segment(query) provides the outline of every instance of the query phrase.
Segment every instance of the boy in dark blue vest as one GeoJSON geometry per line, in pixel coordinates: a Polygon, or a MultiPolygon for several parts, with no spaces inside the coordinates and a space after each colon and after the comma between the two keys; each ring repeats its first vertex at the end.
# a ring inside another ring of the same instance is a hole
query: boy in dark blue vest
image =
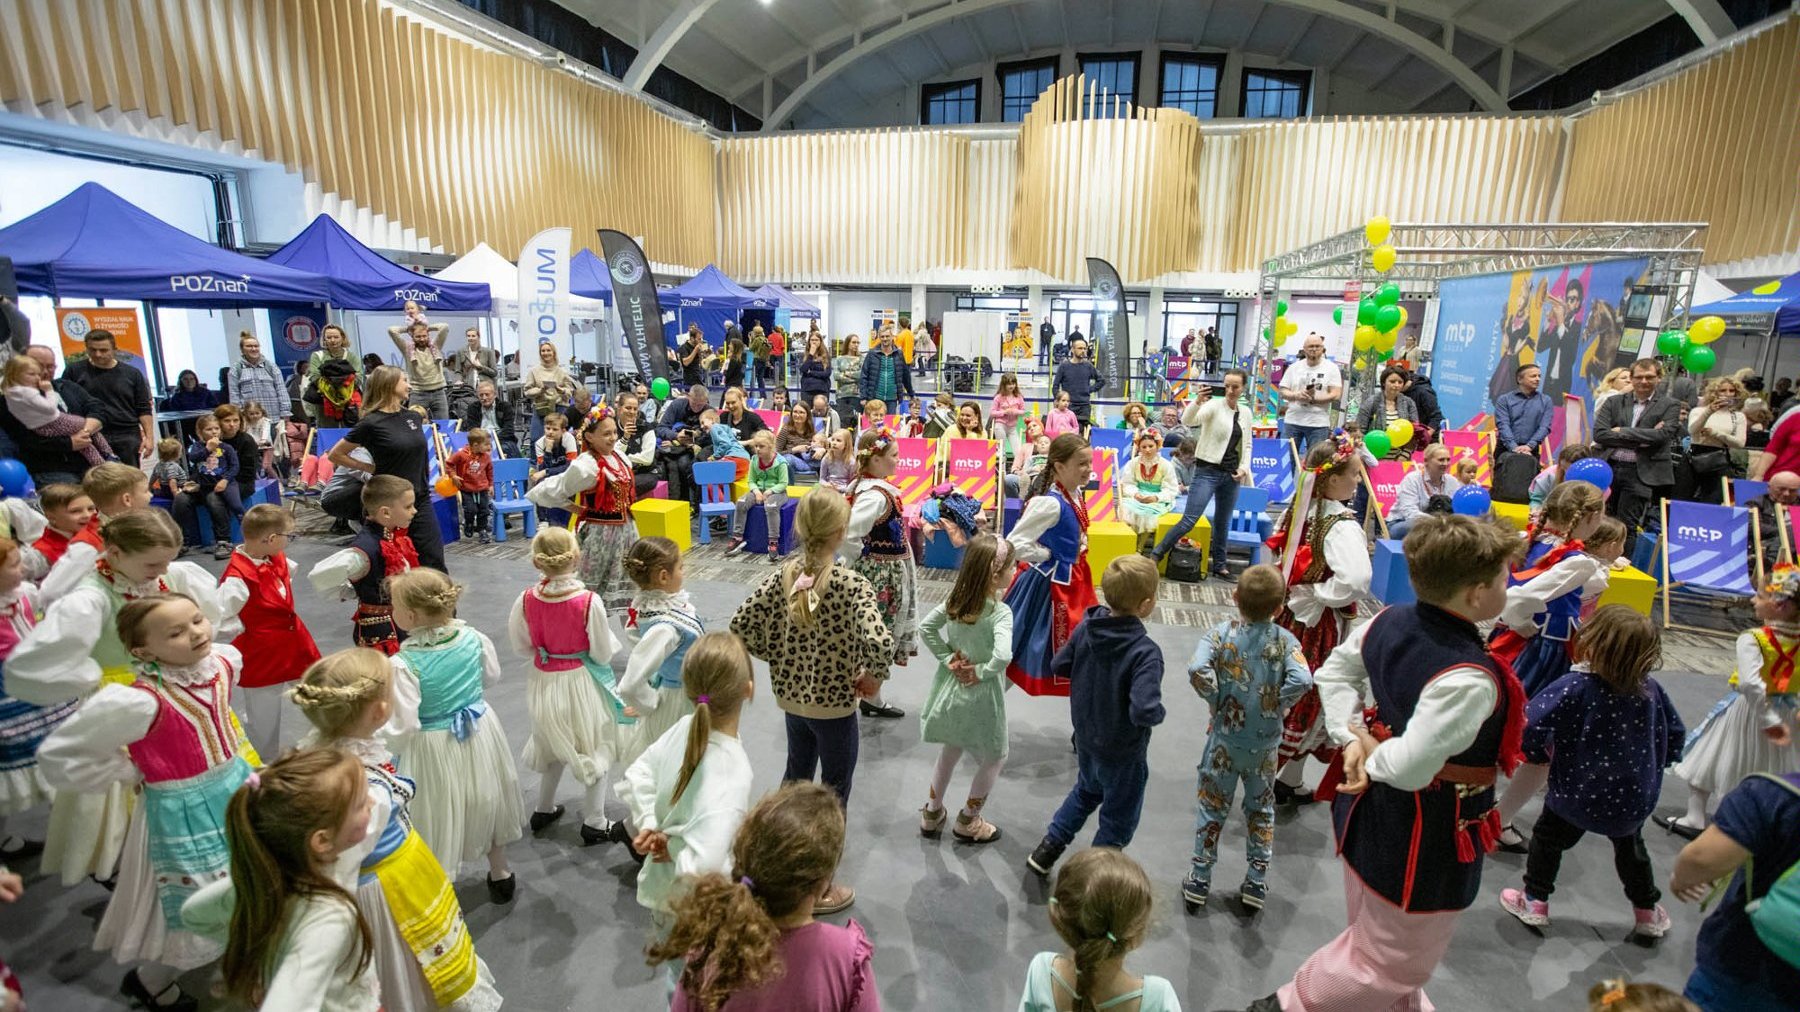
{"type": "MultiPolygon", "coordinates": [[[[1500,827],[1493,806],[1496,775],[1514,770],[1521,760],[1524,693],[1508,667],[1489,656],[1475,624],[1498,616],[1506,600],[1507,570],[1523,544],[1512,530],[1459,515],[1423,517],[1409,532],[1403,546],[1418,604],[1389,607],[1352,633],[1316,672],[1328,734],[1343,750],[1342,782],[1333,801],[1333,821],[1345,870],[1348,928],[1305,961],[1289,984],[1251,1006],[1252,1012],[1432,1008],[1422,991],[1448,947],[1457,919],[1477,896],[1483,854],[1494,847],[1500,827]]],[[[1328,772],[1325,794],[1336,779],[1328,772]]]]}

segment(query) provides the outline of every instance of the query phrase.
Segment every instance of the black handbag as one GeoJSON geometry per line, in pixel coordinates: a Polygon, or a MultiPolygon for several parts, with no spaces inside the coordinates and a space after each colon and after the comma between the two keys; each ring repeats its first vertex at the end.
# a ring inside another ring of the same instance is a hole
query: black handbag
{"type": "Polygon", "coordinates": [[[1184,543],[1178,543],[1167,555],[1165,577],[1171,580],[1190,583],[1197,582],[1202,578],[1202,555],[1200,550],[1184,543]]]}
{"type": "Polygon", "coordinates": [[[1530,486],[1539,471],[1537,455],[1507,451],[1499,453],[1494,463],[1493,476],[1492,498],[1498,501],[1517,504],[1529,503],[1530,486]]]}

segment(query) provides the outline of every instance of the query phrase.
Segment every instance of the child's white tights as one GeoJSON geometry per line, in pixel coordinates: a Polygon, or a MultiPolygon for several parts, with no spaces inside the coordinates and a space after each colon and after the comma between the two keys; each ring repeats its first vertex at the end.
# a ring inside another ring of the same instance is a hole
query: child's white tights
{"type": "MultiPolygon", "coordinates": [[[[606,829],[610,824],[603,814],[604,789],[608,779],[603,773],[594,783],[584,788],[583,822],[594,829],[606,829]]],[[[548,813],[555,810],[558,787],[565,768],[565,763],[556,762],[548,765],[540,778],[539,794],[536,811],[548,813]]]]}
{"type": "MultiPolygon", "coordinates": [[[[981,806],[996,783],[1005,761],[1001,758],[979,763],[971,783],[968,802],[961,811],[972,818],[978,814],[981,806]]],[[[933,774],[928,810],[934,811],[943,809],[942,800],[956,766],[964,753],[964,749],[946,744],[942,749],[933,774]]]]}
{"type": "Polygon", "coordinates": [[[1690,791],[1686,814],[1679,819],[1683,825],[1696,830],[1704,830],[1709,824],[1707,809],[1711,791],[1690,787],[1690,791]]]}

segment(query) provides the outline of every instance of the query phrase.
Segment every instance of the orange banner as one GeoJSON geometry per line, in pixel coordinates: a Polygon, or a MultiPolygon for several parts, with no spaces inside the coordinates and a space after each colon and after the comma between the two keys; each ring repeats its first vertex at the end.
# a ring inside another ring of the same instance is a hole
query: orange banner
{"type": "Polygon", "coordinates": [[[138,310],[134,308],[69,308],[57,307],[56,314],[61,348],[65,363],[85,359],[85,338],[92,330],[105,330],[113,334],[119,362],[135,367],[149,379],[151,371],[146,360],[138,310]]]}

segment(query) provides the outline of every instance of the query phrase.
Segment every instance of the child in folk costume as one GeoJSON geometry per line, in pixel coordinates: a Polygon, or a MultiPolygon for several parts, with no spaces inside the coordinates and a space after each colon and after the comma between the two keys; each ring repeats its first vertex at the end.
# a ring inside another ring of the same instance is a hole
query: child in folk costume
{"type": "Polygon", "coordinates": [[[1754,601],[1755,615],[1764,625],[1741,633],[1733,646],[1737,665],[1729,681],[1732,691],[1719,700],[1687,738],[1683,758],[1671,770],[1690,788],[1686,814],[1675,818],[1655,816],[1657,824],[1685,838],[1694,839],[1709,825],[1708,804],[1712,797],[1734,789],[1745,777],[1757,771],[1779,776],[1800,771],[1800,754],[1792,744],[1800,727],[1797,705],[1796,661],[1800,658],[1800,567],[1778,566],[1754,601]]]}
{"type": "Polygon", "coordinates": [[[624,563],[627,573],[639,589],[629,612],[626,635],[635,640],[619,693],[636,714],[637,725],[621,762],[628,765],[693,709],[683,685],[683,663],[687,652],[706,631],[683,585],[685,567],[678,545],[664,537],[648,537],[635,542],[624,563]]]}
{"type": "Polygon", "coordinates": [[[191,929],[223,944],[223,990],[237,1004],[267,1012],[376,1012],[404,1007],[384,1000],[374,961],[374,932],[350,894],[358,864],[378,833],[356,759],[336,749],[311,749],[289,755],[251,778],[230,800],[231,874],[196,892],[183,907],[183,919],[191,929]],[[255,901],[238,903],[239,894],[255,901]]]}
{"type": "Polygon", "coordinates": [[[1135,439],[1136,452],[1124,467],[1120,487],[1119,502],[1125,523],[1137,534],[1140,547],[1147,547],[1155,534],[1160,518],[1169,512],[1181,488],[1172,462],[1161,455],[1163,442],[1161,434],[1154,428],[1146,428],[1135,439]]]}
{"type": "Polygon", "coordinates": [[[922,836],[939,837],[948,813],[943,802],[952,773],[965,751],[977,764],[966,803],[958,813],[951,833],[956,840],[981,845],[1001,839],[1001,830],[982,817],[982,808],[1002,769],[1009,748],[1004,697],[1013,639],[1012,613],[996,596],[1011,581],[1011,544],[985,532],[976,536],[965,548],[960,571],[947,601],[927,614],[920,632],[929,652],[939,660],[930,692],[921,713],[921,740],[942,745],[920,822],[922,836]]]}
{"type": "Polygon", "coordinates": [[[1067,432],[1052,440],[1043,470],[1031,484],[1023,510],[1007,539],[1020,563],[1004,599],[1013,614],[1012,660],[1007,669],[1008,678],[1033,695],[1069,695],[1069,684],[1051,675],[1051,659],[1065,645],[1089,609],[1098,603],[1086,554],[1088,516],[1083,494],[1092,469],[1092,451],[1080,436],[1067,432]]]}
{"type": "Polygon", "coordinates": [[[221,631],[246,659],[239,683],[250,741],[260,755],[277,755],[283,702],[288,687],[321,655],[308,629],[296,613],[292,577],[298,566],[284,554],[294,525],[293,515],[275,505],[259,504],[247,511],[242,521],[244,543],[238,546],[221,577],[219,593],[222,615],[221,631]]]}
{"type": "Polygon", "coordinates": [[[116,462],[109,462],[92,468],[82,478],[80,487],[94,505],[94,517],[88,524],[72,532],[60,558],[52,566],[40,585],[38,607],[47,608],[62,596],[84,581],[105,549],[99,530],[107,521],[126,512],[151,507],[150,480],[140,468],[116,462]]]}
{"type": "Polygon", "coordinates": [[[1500,829],[1492,808],[1496,775],[1520,763],[1524,697],[1516,678],[1488,655],[1476,624],[1496,617],[1504,605],[1508,566],[1520,544],[1512,529],[1455,515],[1421,517],[1405,540],[1407,565],[1418,603],[1386,608],[1347,637],[1315,673],[1331,740],[1344,748],[1342,786],[1336,786],[1332,815],[1344,871],[1349,926],[1305,961],[1289,984],[1249,1007],[1256,1012],[1301,1008],[1313,1012],[1432,1007],[1422,991],[1450,943],[1457,919],[1479,891],[1483,853],[1492,847],[1500,829]]]}
{"type": "Polygon", "coordinates": [[[603,797],[608,772],[624,760],[628,741],[636,736],[635,718],[627,716],[610,661],[614,648],[604,605],[596,593],[585,588],[576,574],[581,554],[574,535],[562,528],[545,527],[532,540],[532,562],[544,579],[518,596],[509,619],[509,638],[515,651],[535,661],[526,694],[533,727],[521,755],[525,765],[540,774],[538,804],[529,821],[533,833],[549,828],[565,810],[554,800],[563,773],[567,768],[586,791],[581,837],[585,846],[625,838],[603,815],[603,797]]]}
{"type": "MultiPolygon", "coordinates": [[[[852,507],[843,550],[851,571],[865,578],[875,590],[882,618],[894,640],[894,664],[903,666],[917,650],[917,604],[913,561],[900,490],[890,481],[898,465],[898,437],[884,426],[863,433],[857,448],[858,476],[845,493],[852,507]]],[[[867,717],[897,719],[905,714],[900,708],[885,703],[879,692],[858,702],[861,714],[867,717]]]]}
{"type": "Polygon", "coordinates": [[[632,849],[651,858],[638,871],[637,901],[651,912],[659,940],[673,924],[672,905],[691,876],[730,871],[732,841],[751,803],[752,769],[739,735],[741,711],[754,697],[751,660],[741,641],[727,632],[703,635],[686,654],[683,683],[695,711],[681,719],[627,769],[621,791],[636,831],[632,849]]]}
{"type": "MultiPolygon", "coordinates": [[[[136,681],[132,655],[119,637],[116,619],[122,607],[133,599],[175,591],[194,599],[210,620],[220,612],[213,577],[192,563],[174,561],[181,547],[182,533],[166,511],[147,508],[128,511],[107,521],[101,533],[105,551],[97,557],[89,551],[65,555],[65,564],[86,561],[88,570],[20,641],[5,664],[6,693],[28,703],[48,705],[89,697],[106,684],[126,686],[136,681]]],[[[59,873],[64,885],[72,885],[91,875],[106,880],[115,873],[130,814],[130,793],[122,783],[110,781],[98,792],[62,791],[53,806],[40,870],[59,873]]]]}
{"type": "Polygon", "coordinates": [[[110,950],[119,963],[146,962],[128,973],[121,988],[127,997],[152,1009],[181,1002],[176,973],[201,966],[219,957],[221,946],[184,928],[180,905],[203,886],[227,875],[226,809],[232,794],[252,775],[229,711],[231,687],[240,672],[241,658],[235,648],[212,643],[213,625],[192,599],[180,594],[151,594],[122,606],[115,626],[120,643],[138,665],[133,684],[105,684],[44,742],[39,755],[45,779],[56,789],[97,793],[116,783],[143,787],[120,858],[119,881],[98,928],[94,947],[110,950]]]}
{"type": "Polygon", "coordinates": [[[97,511],[93,500],[79,485],[65,484],[51,484],[39,489],[39,507],[42,511],[46,522],[43,534],[32,544],[47,567],[54,567],[62,558],[74,538],[86,532],[97,539],[98,531],[97,511]]]}
{"type": "Polygon", "coordinates": [[[392,655],[399,650],[408,633],[394,621],[389,579],[419,566],[419,556],[407,529],[416,513],[415,488],[409,480],[390,475],[374,475],[365,482],[360,498],[366,520],[351,545],[318,562],[309,573],[309,580],[320,593],[353,593],[359,603],[353,617],[353,643],[392,655]]]}
{"type": "Polygon", "coordinates": [[[487,967],[476,954],[448,875],[412,824],[408,805],[417,790],[412,779],[399,775],[382,730],[393,713],[393,663],[378,651],[353,647],[333,654],[312,665],[291,694],[314,728],[304,745],[341,750],[357,758],[373,812],[369,827],[370,845],[342,884],[355,892],[357,906],[372,930],[374,966],[387,1012],[425,1012],[440,1008],[466,1012],[486,1012],[502,1005],[487,967]]]}
{"type": "MultiPolygon", "coordinates": [[[[0,830],[7,817],[52,801],[52,793],[39,772],[36,753],[42,741],[79,706],[75,700],[39,707],[8,696],[3,663],[36,620],[30,595],[36,590],[25,581],[23,550],[16,541],[0,537],[0,830]]],[[[28,857],[28,846],[21,840],[18,846],[0,850],[0,860],[28,857]]],[[[0,831],[0,845],[13,841],[0,831]]]]}
{"type": "Polygon", "coordinates": [[[523,837],[524,816],[514,760],[501,722],[485,701],[484,690],[498,680],[501,670],[493,642],[454,615],[463,587],[436,570],[419,568],[389,578],[396,625],[410,635],[394,659],[398,766],[418,783],[412,814],[417,830],[453,877],[462,862],[486,859],[489,870],[487,885],[491,902],[510,903],[517,885],[504,851],[505,845],[523,837]]]}
{"type": "MultiPolygon", "coordinates": [[[[1355,600],[1369,591],[1372,573],[1367,543],[1351,509],[1345,503],[1360,485],[1363,468],[1359,442],[1339,430],[1316,444],[1306,456],[1300,493],[1267,544],[1282,558],[1298,522],[1299,545],[1293,547],[1291,566],[1286,572],[1289,599],[1274,621],[1297,636],[1308,664],[1315,672],[1338,644],[1355,612],[1355,600]]],[[[1312,800],[1312,793],[1301,787],[1305,757],[1310,754],[1328,763],[1335,754],[1321,722],[1320,698],[1317,689],[1307,692],[1287,712],[1277,760],[1276,804],[1303,804],[1312,800]]]]}
{"type": "Polygon", "coordinates": [[[580,433],[582,451],[562,474],[548,478],[527,492],[529,500],[545,508],[571,508],[581,551],[580,578],[587,588],[600,594],[606,607],[624,608],[631,598],[631,586],[624,576],[621,561],[638,537],[631,511],[636,486],[630,462],[616,449],[619,431],[615,413],[603,403],[590,410],[580,433]]]}

